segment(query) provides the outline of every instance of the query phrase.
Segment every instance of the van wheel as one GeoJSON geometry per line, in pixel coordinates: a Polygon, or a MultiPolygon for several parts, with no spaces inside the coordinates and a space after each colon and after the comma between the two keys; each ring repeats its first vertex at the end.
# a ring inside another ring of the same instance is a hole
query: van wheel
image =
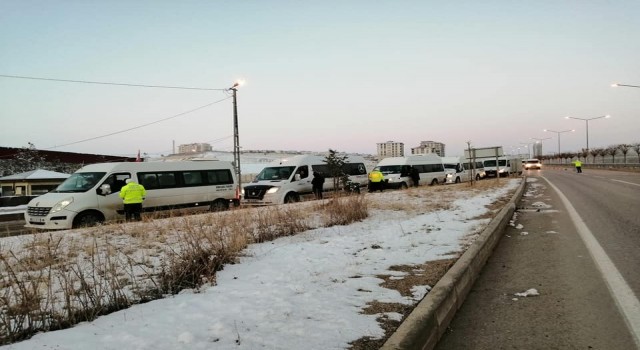
{"type": "Polygon", "coordinates": [[[476,181],[479,181],[480,179],[480,175],[476,175],[475,178],[476,181]]]}
{"type": "Polygon", "coordinates": [[[293,193],[290,193],[285,196],[284,203],[292,203],[299,202],[300,200],[299,196],[297,194],[293,193]]]}
{"type": "Polygon", "coordinates": [[[460,183],[461,181],[460,177],[456,177],[455,182],[456,183],[460,183]]]}
{"type": "Polygon", "coordinates": [[[431,183],[429,184],[432,186],[434,186],[438,184],[438,180],[437,179],[433,179],[431,183]]]}
{"type": "Polygon", "coordinates": [[[74,220],[72,227],[75,228],[94,226],[102,222],[103,220],[102,216],[96,213],[89,212],[79,214],[74,220]]]}
{"type": "Polygon", "coordinates": [[[210,211],[214,211],[215,212],[220,211],[224,211],[229,209],[229,205],[228,201],[222,200],[223,199],[219,199],[212,202],[210,207],[210,211]]]}
{"type": "Polygon", "coordinates": [[[404,182],[402,182],[400,186],[401,189],[407,189],[408,187],[406,183],[404,182]]]}

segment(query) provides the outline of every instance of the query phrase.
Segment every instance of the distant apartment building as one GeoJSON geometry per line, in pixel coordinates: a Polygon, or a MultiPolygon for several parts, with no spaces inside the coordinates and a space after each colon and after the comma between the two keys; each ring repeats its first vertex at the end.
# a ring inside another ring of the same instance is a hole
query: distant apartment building
{"type": "Polygon", "coordinates": [[[538,142],[534,144],[533,145],[533,157],[536,158],[540,158],[542,155],[542,142],[538,142]]]}
{"type": "Polygon", "coordinates": [[[211,145],[207,143],[195,143],[191,144],[183,144],[178,146],[178,153],[200,153],[208,151],[211,151],[212,149],[211,145]]]}
{"type": "Polygon", "coordinates": [[[388,141],[384,143],[377,143],[377,153],[378,159],[382,159],[388,157],[400,157],[404,156],[404,143],[391,141],[388,141]]]}
{"type": "Polygon", "coordinates": [[[443,157],[445,156],[445,144],[439,142],[431,141],[421,141],[420,146],[411,148],[411,153],[416,155],[423,154],[436,153],[438,156],[443,157]]]}

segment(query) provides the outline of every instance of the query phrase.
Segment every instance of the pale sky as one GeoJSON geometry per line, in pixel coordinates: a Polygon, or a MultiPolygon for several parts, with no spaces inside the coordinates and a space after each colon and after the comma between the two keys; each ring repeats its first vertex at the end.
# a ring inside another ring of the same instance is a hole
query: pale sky
{"type": "MultiPolygon", "coordinates": [[[[640,1],[375,1],[62,1],[0,0],[0,75],[133,84],[225,89],[241,78],[247,82],[238,92],[239,138],[243,150],[266,149],[376,153],[376,143],[392,140],[405,143],[405,153],[425,140],[445,142],[448,156],[461,155],[469,140],[474,147],[503,146],[507,152],[544,137],[544,153],[557,152],[557,134],[542,129],[577,131],[561,135],[561,151],[577,151],[586,146],[585,122],[563,117],[591,118],[609,114],[612,118],[589,122],[589,147],[640,142],[640,88],[609,87],[613,82],[640,86],[640,1]]],[[[179,90],[32,80],[0,77],[0,147],[21,147],[32,141],[37,148],[74,152],[125,155],[171,153],[173,143],[211,142],[215,150],[233,150],[233,110],[231,98],[182,116],[176,116],[227,97],[223,91],[179,90]],[[151,123],[144,127],[87,142],[74,143],[151,123]]]]}

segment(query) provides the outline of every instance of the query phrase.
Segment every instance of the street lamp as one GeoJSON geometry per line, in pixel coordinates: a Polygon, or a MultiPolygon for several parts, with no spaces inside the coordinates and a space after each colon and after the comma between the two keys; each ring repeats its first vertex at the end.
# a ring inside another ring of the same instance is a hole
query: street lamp
{"type": "Polygon", "coordinates": [[[520,142],[520,144],[525,145],[526,145],[527,148],[528,158],[532,158],[530,148],[529,150],[529,145],[533,145],[533,143],[528,143],[520,142]]]}
{"type": "MultiPolygon", "coordinates": [[[[533,138],[533,137],[530,139],[535,140],[536,140],[536,145],[539,141],[540,145],[540,154],[537,156],[541,156],[542,154],[542,141],[545,140],[551,139],[550,137],[548,138],[533,138]]],[[[536,157],[535,150],[534,148],[533,153],[534,157],[536,157]]]]}
{"type": "Polygon", "coordinates": [[[592,118],[581,118],[568,116],[564,118],[567,119],[571,119],[582,120],[586,122],[586,147],[587,153],[589,150],[589,121],[604,118],[609,118],[612,116],[608,115],[603,115],[605,116],[601,116],[592,118]]]}
{"type": "Polygon", "coordinates": [[[640,88],[640,86],[634,85],[630,85],[615,83],[611,84],[611,87],[627,87],[636,88],[640,88]]]}
{"type": "Polygon", "coordinates": [[[235,82],[233,86],[228,89],[232,92],[233,100],[233,107],[234,139],[234,148],[233,152],[234,156],[234,162],[236,169],[236,173],[237,177],[238,185],[236,189],[236,198],[239,202],[241,191],[241,186],[242,182],[241,177],[240,154],[239,137],[238,124],[237,101],[237,88],[244,84],[244,80],[240,80],[235,82]]]}
{"type": "Polygon", "coordinates": [[[544,129],[543,131],[548,132],[553,132],[557,134],[558,142],[558,157],[560,154],[560,134],[568,132],[575,132],[575,129],[569,130],[557,131],[548,129],[544,129]]]}

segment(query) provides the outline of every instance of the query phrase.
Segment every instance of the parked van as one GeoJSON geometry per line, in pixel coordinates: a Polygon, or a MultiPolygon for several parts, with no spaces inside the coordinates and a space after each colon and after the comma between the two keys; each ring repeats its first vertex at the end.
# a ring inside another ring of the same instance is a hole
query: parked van
{"type": "Polygon", "coordinates": [[[484,170],[482,162],[476,162],[474,167],[462,157],[442,157],[442,158],[446,173],[446,184],[454,183],[467,182],[473,178],[478,182],[483,176],[484,170]]]}
{"type": "MultiPolygon", "coordinates": [[[[244,186],[242,192],[243,204],[252,205],[270,205],[297,202],[303,195],[312,193],[312,186],[313,172],[318,172],[326,178],[323,188],[325,191],[334,189],[334,182],[324,157],[312,155],[299,155],[293,157],[272,162],[261,171],[252,182],[244,186]]],[[[361,186],[365,186],[368,180],[364,157],[358,156],[348,156],[344,165],[343,170],[348,177],[349,182],[361,186]]]]}
{"type": "Polygon", "coordinates": [[[423,155],[414,155],[402,157],[390,157],[382,159],[375,167],[383,173],[386,186],[392,188],[406,188],[414,184],[409,175],[410,166],[417,168],[420,174],[420,183],[433,185],[445,183],[446,175],[445,169],[441,157],[435,154],[427,154],[423,155]]]}
{"type": "Polygon", "coordinates": [[[498,158],[498,165],[496,165],[496,158],[489,158],[483,159],[483,163],[485,171],[488,177],[493,177],[497,176],[504,177],[508,176],[511,174],[518,174],[522,172],[521,159],[503,156],[498,158]]]}
{"type": "Polygon", "coordinates": [[[125,185],[125,180],[130,178],[144,186],[147,194],[143,204],[143,212],[184,208],[201,208],[213,210],[221,210],[228,209],[231,202],[235,200],[237,181],[232,163],[223,161],[177,161],[175,162],[136,162],[91,164],[80,169],[52,191],[30,201],[25,215],[26,227],[46,229],[66,229],[91,225],[124,217],[123,203],[118,191],[125,185]]]}

